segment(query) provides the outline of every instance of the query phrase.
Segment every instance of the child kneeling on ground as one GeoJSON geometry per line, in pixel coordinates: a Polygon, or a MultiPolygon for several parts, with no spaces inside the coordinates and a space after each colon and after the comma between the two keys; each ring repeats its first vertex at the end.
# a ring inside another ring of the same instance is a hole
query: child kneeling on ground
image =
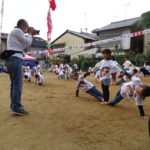
{"type": "Polygon", "coordinates": [[[123,98],[130,99],[135,99],[135,102],[138,107],[140,114],[140,115],[143,119],[147,119],[149,118],[145,116],[145,114],[142,101],[146,98],[144,97],[146,97],[150,96],[150,87],[145,85],[144,86],[140,79],[134,76],[130,79],[133,81],[123,84],[123,85],[119,91],[117,92],[116,96],[112,101],[108,102],[103,102],[100,104],[105,105],[109,105],[113,106],[120,102],[123,98]]]}
{"type": "Polygon", "coordinates": [[[96,97],[96,99],[102,102],[103,100],[103,94],[98,90],[97,89],[92,83],[86,80],[86,78],[89,74],[90,76],[90,73],[85,73],[87,74],[81,75],[79,77],[79,73],[74,73],[73,78],[75,80],[77,80],[76,96],[77,98],[79,95],[79,89],[83,90],[88,94],[92,96],[96,97]]]}
{"type": "Polygon", "coordinates": [[[38,72],[35,76],[37,85],[43,85],[44,83],[44,77],[41,72],[38,72]]]}

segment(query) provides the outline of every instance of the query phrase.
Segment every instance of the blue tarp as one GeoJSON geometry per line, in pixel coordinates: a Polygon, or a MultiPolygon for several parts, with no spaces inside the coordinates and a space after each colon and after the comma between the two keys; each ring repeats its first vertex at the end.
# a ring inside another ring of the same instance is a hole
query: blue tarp
{"type": "Polygon", "coordinates": [[[35,65],[35,62],[37,61],[33,60],[28,61],[24,60],[24,64],[28,64],[32,70],[35,65]]]}

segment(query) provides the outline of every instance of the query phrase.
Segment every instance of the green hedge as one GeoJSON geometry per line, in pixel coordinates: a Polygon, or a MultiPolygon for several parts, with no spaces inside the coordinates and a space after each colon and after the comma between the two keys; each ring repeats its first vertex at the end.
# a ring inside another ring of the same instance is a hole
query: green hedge
{"type": "MultiPolygon", "coordinates": [[[[124,58],[127,57],[131,62],[137,66],[143,66],[144,62],[150,62],[150,50],[146,50],[148,51],[144,53],[138,53],[134,51],[130,51],[124,54],[126,55],[122,56],[117,55],[117,52],[120,52],[120,50],[117,50],[114,54],[114,56],[117,62],[121,65],[124,63],[124,58]]],[[[94,67],[97,61],[97,59],[93,58],[85,58],[84,56],[80,56],[77,58],[75,58],[71,60],[70,65],[73,66],[75,64],[77,64],[80,70],[81,69],[83,71],[87,71],[89,67],[94,67]]],[[[61,60],[56,58],[54,58],[50,60],[50,64],[51,63],[59,65],[61,62],[61,60]]]]}
{"type": "Polygon", "coordinates": [[[96,63],[96,59],[92,58],[85,58],[84,56],[80,56],[77,58],[75,58],[71,60],[70,65],[72,66],[76,63],[78,65],[79,69],[81,69],[82,71],[86,71],[90,68],[88,67],[94,67],[96,63]]]}

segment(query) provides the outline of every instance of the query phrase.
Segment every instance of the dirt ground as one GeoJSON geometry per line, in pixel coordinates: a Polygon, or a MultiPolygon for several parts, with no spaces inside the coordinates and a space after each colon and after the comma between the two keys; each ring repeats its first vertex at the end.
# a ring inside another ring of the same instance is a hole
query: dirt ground
{"type": "MultiPolygon", "coordinates": [[[[44,75],[46,80],[44,86],[37,86],[33,81],[30,83],[24,83],[22,100],[23,98],[23,104],[30,113],[28,116],[18,117],[11,116],[9,109],[9,88],[10,82],[7,74],[0,74],[0,145],[0,150],[150,150],[150,144],[147,127],[147,121],[141,119],[136,106],[133,100],[131,101],[125,100],[118,104],[116,107],[102,106],[100,104],[95,98],[88,95],[81,91],[79,99],[75,97],[75,81],[59,81],[55,75],[51,73],[45,73],[44,75]]],[[[144,103],[145,112],[150,116],[150,102],[147,98],[144,103]]],[[[120,86],[111,86],[111,98],[113,98],[120,86]]],[[[97,86],[97,88],[101,90],[99,83],[95,83],[92,76],[87,79],[91,81],[97,86]]],[[[150,78],[144,78],[144,82],[150,86],[150,78]]]]}

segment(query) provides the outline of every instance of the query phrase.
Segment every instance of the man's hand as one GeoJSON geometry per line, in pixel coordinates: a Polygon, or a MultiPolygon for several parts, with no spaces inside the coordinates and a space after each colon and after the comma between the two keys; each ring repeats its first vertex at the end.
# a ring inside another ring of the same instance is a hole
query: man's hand
{"type": "Polygon", "coordinates": [[[37,31],[35,29],[32,35],[35,36],[33,35],[38,35],[37,31]]]}
{"type": "Polygon", "coordinates": [[[35,29],[31,27],[30,26],[28,33],[28,34],[33,35],[35,31],[35,29]]]}

